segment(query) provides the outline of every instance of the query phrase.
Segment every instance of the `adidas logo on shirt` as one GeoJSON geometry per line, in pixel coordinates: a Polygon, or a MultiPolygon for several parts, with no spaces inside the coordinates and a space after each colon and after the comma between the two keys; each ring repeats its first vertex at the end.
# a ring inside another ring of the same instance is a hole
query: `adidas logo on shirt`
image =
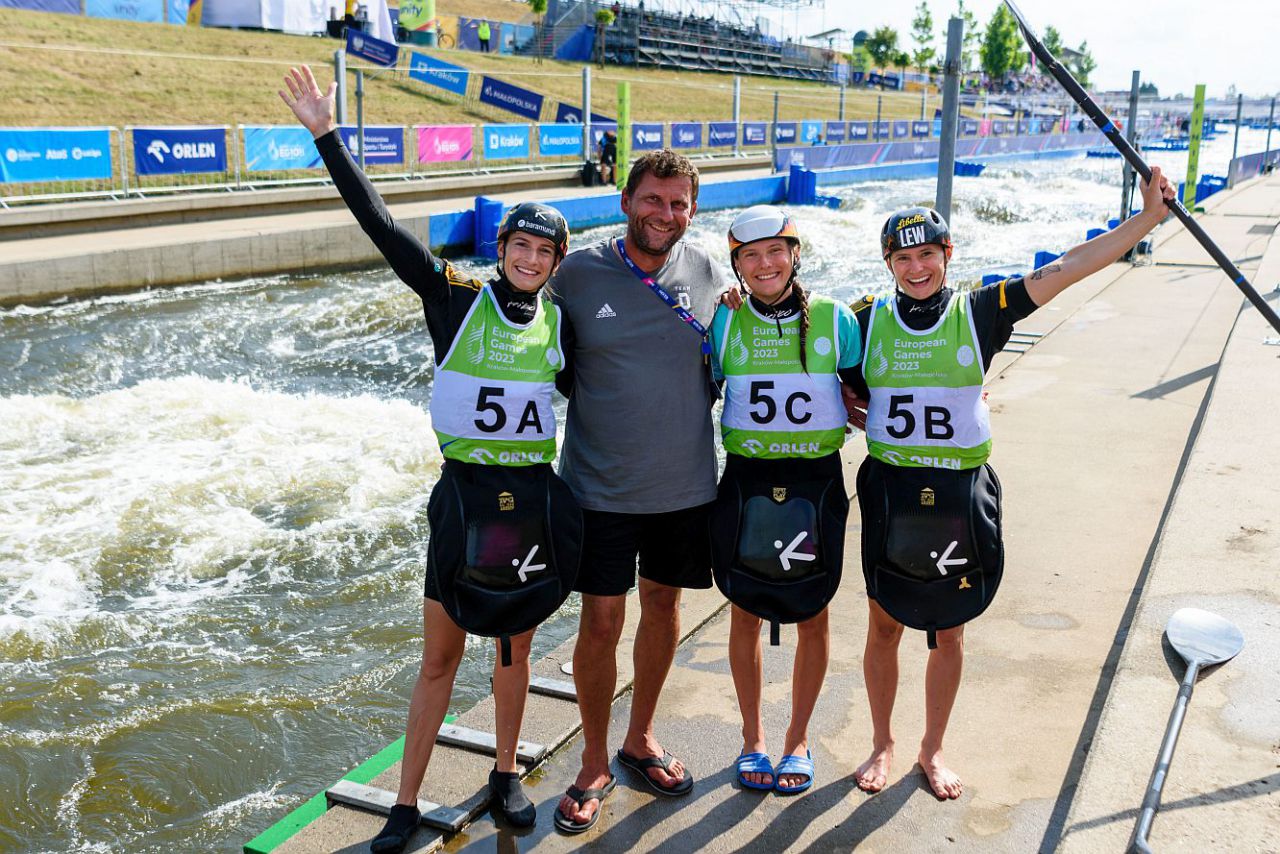
{"type": "Polygon", "coordinates": [[[610,307],[608,303],[604,303],[595,316],[597,319],[617,317],[616,312],[610,307]]]}

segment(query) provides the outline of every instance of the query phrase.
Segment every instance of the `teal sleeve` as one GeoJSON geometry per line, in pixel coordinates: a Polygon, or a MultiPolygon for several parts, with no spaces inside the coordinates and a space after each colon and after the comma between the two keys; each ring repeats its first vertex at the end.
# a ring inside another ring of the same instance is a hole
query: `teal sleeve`
{"type": "Polygon", "coordinates": [[[718,382],[724,379],[720,358],[722,347],[727,331],[729,321],[732,311],[723,305],[718,305],[710,330],[710,342],[712,350],[711,356],[712,378],[718,382]]]}
{"type": "Polygon", "coordinates": [[[849,307],[841,303],[837,305],[837,324],[839,339],[839,354],[838,369],[851,368],[858,366],[861,362],[862,356],[862,340],[855,315],[849,307]]]}

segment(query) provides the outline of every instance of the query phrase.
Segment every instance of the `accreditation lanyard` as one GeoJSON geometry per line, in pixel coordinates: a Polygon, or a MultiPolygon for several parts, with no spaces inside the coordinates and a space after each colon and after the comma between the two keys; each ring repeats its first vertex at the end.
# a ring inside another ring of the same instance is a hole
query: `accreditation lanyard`
{"type": "Polygon", "coordinates": [[[701,337],[701,351],[705,362],[709,359],[711,352],[708,330],[695,316],[686,309],[652,277],[639,268],[626,252],[623,239],[617,239],[616,245],[619,255],[634,275],[638,278],[674,312],[686,324],[701,337]]]}

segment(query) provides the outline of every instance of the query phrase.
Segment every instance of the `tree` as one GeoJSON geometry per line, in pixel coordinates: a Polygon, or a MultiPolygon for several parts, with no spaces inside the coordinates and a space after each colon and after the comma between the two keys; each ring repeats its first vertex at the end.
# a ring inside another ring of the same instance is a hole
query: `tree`
{"type": "Polygon", "coordinates": [[[536,50],[535,54],[536,62],[540,64],[542,62],[545,45],[543,43],[543,31],[542,27],[545,13],[547,9],[547,0],[527,0],[527,4],[532,12],[535,16],[535,40],[536,50]]]}
{"type": "Polygon", "coordinates": [[[956,17],[962,18],[964,25],[961,52],[961,72],[972,69],[974,57],[980,49],[982,39],[979,23],[975,14],[965,6],[964,0],[958,0],[956,17]]]}
{"type": "Polygon", "coordinates": [[[1072,73],[1083,88],[1090,86],[1089,76],[1098,65],[1089,51],[1086,40],[1077,49],[1079,56],[1073,57],[1072,68],[1072,73]]]}
{"type": "Polygon", "coordinates": [[[981,64],[984,71],[993,79],[1001,78],[1011,72],[1019,70],[1025,61],[1025,54],[1021,51],[1022,42],[1015,19],[1005,5],[998,5],[987,26],[981,50],[981,64]]]}
{"type": "Polygon", "coordinates": [[[1054,26],[1050,25],[1046,27],[1042,41],[1044,45],[1055,58],[1061,59],[1062,53],[1062,42],[1060,33],[1054,26]]]}
{"type": "Polygon", "coordinates": [[[911,64],[912,59],[910,54],[905,51],[897,51],[894,55],[892,63],[900,72],[900,80],[905,71],[911,64]]]}
{"type": "Polygon", "coordinates": [[[933,45],[933,28],[934,24],[931,13],[925,0],[921,0],[912,23],[912,38],[916,45],[916,49],[911,53],[911,59],[917,69],[923,72],[928,64],[933,60],[937,53],[933,45]]]}
{"type": "Polygon", "coordinates": [[[896,30],[886,25],[878,28],[868,37],[863,46],[870,56],[876,67],[883,69],[889,67],[898,49],[898,34],[896,30]]]}
{"type": "Polygon", "coordinates": [[[604,64],[605,48],[605,28],[611,25],[615,19],[614,13],[609,9],[597,9],[595,13],[597,40],[597,62],[602,68],[604,64]]]}
{"type": "Polygon", "coordinates": [[[1152,82],[1142,82],[1139,87],[1139,92],[1140,96],[1160,97],[1157,85],[1152,82]]]}

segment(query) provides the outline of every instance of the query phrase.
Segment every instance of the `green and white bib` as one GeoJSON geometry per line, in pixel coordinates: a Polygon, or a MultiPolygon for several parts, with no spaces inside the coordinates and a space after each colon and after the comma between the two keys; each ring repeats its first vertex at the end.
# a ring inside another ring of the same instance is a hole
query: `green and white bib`
{"type": "Polygon", "coordinates": [[[964,295],[954,294],[938,323],[931,329],[916,332],[903,324],[897,316],[895,294],[876,299],[872,309],[862,370],[870,393],[866,432],[870,455],[895,466],[970,469],[982,465],[990,455],[991,439],[988,407],[982,397],[984,370],[968,300],[964,295]]]}
{"type": "Polygon", "coordinates": [[[799,315],[780,323],[759,315],[749,302],[730,314],[718,359],[726,381],[721,427],[725,451],[752,458],[821,457],[838,450],[843,445],[847,415],[841,399],[839,378],[836,373],[839,359],[839,328],[835,301],[810,294],[809,301],[810,324],[806,342],[808,374],[800,365],[799,315]]]}
{"type": "Polygon", "coordinates": [[[503,315],[489,286],[485,285],[473,303],[448,351],[435,373],[430,415],[444,457],[472,463],[520,466],[551,462],[556,452],[556,422],[552,404],[555,375],[562,366],[559,309],[548,300],[539,298],[534,318],[526,325],[514,324],[503,315]]]}

